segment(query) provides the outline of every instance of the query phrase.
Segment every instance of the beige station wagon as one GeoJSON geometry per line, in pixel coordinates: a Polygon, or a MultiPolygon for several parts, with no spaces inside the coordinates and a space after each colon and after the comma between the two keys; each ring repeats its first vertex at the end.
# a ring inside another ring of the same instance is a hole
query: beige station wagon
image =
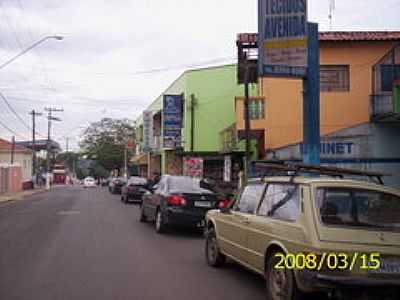
{"type": "Polygon", "coordinates": [[[225,262],[226,256],[265,277],[267,300],[285,300],[300,299],[307,292],[322,292],[344,299],[365,299],[377,293],[381,300],[386,296],[400,299],[400,191],[377,184],[361,181],[338,179],[336,178],[285,176],[252,180],[243,188],[229,208],[209,211],[206,217],[206,258],[209,265],[219,267],[225,262]]]}

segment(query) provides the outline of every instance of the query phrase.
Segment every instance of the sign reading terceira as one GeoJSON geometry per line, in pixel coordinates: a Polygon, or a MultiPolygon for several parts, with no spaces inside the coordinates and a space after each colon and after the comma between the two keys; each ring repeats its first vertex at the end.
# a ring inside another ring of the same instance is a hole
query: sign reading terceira
{"type": "Polygon", "coordinates": [[[306,76],[307,70],[307,0],[259,0],[259,73],[263,76],[279,76],[302,77],[306,76]]]}

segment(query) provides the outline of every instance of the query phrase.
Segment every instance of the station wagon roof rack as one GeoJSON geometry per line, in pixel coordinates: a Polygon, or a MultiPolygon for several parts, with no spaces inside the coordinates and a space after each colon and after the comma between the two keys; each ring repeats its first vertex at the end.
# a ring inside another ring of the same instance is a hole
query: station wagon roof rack
{"type": "Polygon", "coordinates": [[[267,176],[282,175],[283,172],[285,175],[294,176],[299,176],[302,174],[313,174],[330,176],[335,177],[344,178],[344,176],[358,176],[367,177],[373,181],[376,179],[379,184],[384,185],[383,176],[389,176],[386,174],[375,172],[341,168],[334,167],[320,166],[311,165],[300,163],[296,163],[283,161],[269,160],[260,160],[256,161],[253,161],[250,163],[252,167],[262,168],[263,170],[266,169],[267,176]]]}

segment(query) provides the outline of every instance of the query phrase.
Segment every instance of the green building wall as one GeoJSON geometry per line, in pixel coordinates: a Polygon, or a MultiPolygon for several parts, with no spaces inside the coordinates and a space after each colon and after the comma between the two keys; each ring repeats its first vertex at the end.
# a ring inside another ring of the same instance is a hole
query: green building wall
{"type": "MultiPolygon", "coordinates": [[[[163,95],[170,94],[184,94],[184,110],[183,114],[182,145],[185,152],[192,152],[191,146],[192,132],[192,117],[191,113],[192,97],[194,97],[194,137],[193,152],[220,152],[222,148],[221,132],[236,122],[235,103],[235,97],[239,97],[244,96],[244,86],[237,84],[237,65],[226,65],[186,71],[178,78],[147,108],[155,112],[162,110],[163,95]]],[[[164,175],[166,173],[167,157],[171,155],[170,151],[164,150],[161,153],[161,170],[164,175]]],[[[250,89],[250,95],[257,96],[257,85],[252,85],[250,89]]],[[[239,150],[244,150],[244,143],[241,141],[239,150]]]]}
{"type": "MultiPolygon", "coordinates": [[[[244,96],[244,86],[237,84],[236,65],[227,65],[223,66],[188,71],[186,74],[186,82],[185,105],[183,135],[185,153],[191,151],[191,117],[191,96],[194,96],[194,135],[193,152],[220,152],[222,147],[220,133],[228,127],[232,125],[236,122],[235,106],[235,97],[244,96]]],[[[251,95],[257,95],[257,90],[255,85],[251,90],[251,95]]]]}

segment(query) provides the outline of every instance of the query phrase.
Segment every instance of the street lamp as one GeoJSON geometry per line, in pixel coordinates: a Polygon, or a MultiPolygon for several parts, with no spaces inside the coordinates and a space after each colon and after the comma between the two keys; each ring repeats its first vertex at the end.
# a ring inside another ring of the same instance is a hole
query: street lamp
{"type": "Polygon", "coordinates": [[[18,54],[10,59],[4,63],[0,65],[0,70],[2,69],[14,61],[18,58],[26,53],[32,49],[36,47],[45,41],[49,39],[54,39],[60,41],[64,39],[64,37],[63,36],[53,35],[51,36],[47,36],[41,39],[34,43],[30,46],[22,51],[18,54]]]}

